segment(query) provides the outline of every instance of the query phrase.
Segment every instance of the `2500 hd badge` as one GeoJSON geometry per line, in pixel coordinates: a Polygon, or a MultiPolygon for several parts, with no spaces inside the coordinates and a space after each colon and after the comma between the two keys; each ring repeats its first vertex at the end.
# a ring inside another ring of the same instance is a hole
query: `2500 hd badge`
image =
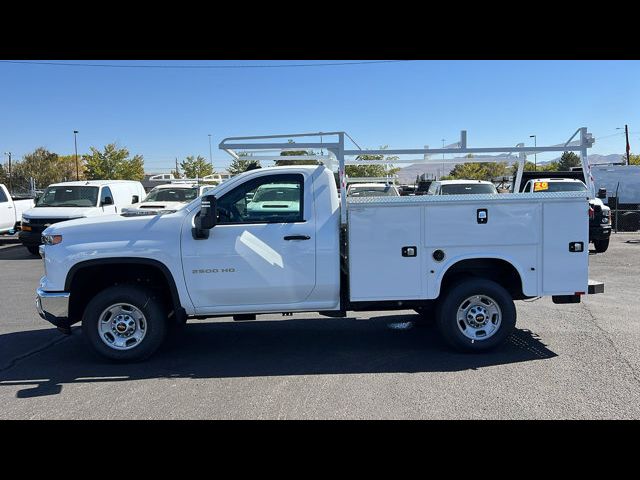
{"type": "Polygon", "coordinates": [[[231,273],[235,272],[235,268],[226,268],[218,269],[214,268],[212,269],[196,269],[192,270],[192,273],[195,274],[218,273],[231,273]]]}

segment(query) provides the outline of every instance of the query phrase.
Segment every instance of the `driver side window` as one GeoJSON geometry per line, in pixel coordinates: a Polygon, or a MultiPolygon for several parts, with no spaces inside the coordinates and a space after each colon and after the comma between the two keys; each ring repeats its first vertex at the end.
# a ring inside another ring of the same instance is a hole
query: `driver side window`
{"type": "Polygon", "coordinates": [[[217,200],[218,224],[269,223],[290,223],[303,221],[303,188],[304,180],[302,174],[280,174],[259,177],[246,182],[227,193],[217,200]]]}

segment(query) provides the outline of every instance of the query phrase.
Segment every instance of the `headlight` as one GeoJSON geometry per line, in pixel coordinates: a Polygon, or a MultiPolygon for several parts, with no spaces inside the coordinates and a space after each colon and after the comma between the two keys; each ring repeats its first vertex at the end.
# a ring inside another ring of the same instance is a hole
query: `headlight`
{"type": "Polygon", "coordinates": [[[42,235],[42,240],[43,244],[48,245],[55,245],[61,243],[63,238],[62,235],[42,235]]]}
{"type": "Polygon", "coordinates": [[[30,219],[26,217],[23,216],[21,222],[23,224],[28,224],[30,223],[30,219]]]}

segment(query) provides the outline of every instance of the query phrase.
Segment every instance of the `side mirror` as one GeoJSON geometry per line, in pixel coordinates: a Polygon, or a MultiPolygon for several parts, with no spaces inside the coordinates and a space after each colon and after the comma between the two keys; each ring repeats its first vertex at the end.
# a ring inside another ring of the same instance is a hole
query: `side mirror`
{"type": "Polygon", "coordinates": [[[139,201],[139,196],[137,195],[133,195],[132,198],[132,202],[130,203],[134,204],[139,203],[140,199],[139,201]]]}
{"type": "Polygon", "coordinates": [[[606,188],[599,188],[597,195],[597,198],[602,199],[606,199],[607,197],[607,195],[606,188]]]}
{"type": "Polygon", "coordinates": [[[106,196],[108,197],[105,197],[103,203],[102,201],[101,206],[109,205],[113,205],[113,199],[114,198],[106,196]]]}
{"type": "Polygon", "coordinates": [[[194,239],[205,239],[209,237],[209,230],[213,228],[217,223],[217,209],[216,205],[217,201],[215,195],[203,195],[201,202],[201,207],[199,215],[195,220],[195,228],[191,229],[194,239]]]}

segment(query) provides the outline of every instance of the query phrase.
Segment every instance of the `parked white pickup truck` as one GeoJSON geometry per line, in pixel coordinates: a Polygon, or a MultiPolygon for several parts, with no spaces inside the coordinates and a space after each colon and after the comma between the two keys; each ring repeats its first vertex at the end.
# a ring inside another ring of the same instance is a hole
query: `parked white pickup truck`
{"type": "Polygon", "coordinates": [[[144,215],[153,214],[167,210],[177,210],[214,187],[211,185],[201,185],[197,183],[185,182],[177,182],[155,186],[142,201],[138,203],[123,207],[121,213],[128,215],[144,215]]]}
{"type": "Polygon", "coordinates": [[[20,221],[22,217],[22,213],[34,206],[34,198],[26,198],[12,197],[9,191],[4,184],[0,184],[0,235],[9,234],[13,234],[19,229],[20,221]]]}
{"type": "Polygon", "coordinates": [[[38,287],[36,305],[41,316],[66,332],[73,323],[82,322],[83,334],[95,351],[111,359],[129,361],[148,357],[161,345],[171,323],[182,323],[189,317],[231,316],[245,320],[261,313],[318,311],[329,316],[345,316],[347,311],[414,309],[436,317],[441,333],[450,345],[462,350],[483,351],[501,344],[514,329],[516,318],[515,300],[551,295],[556,303],[577,303],[583,294],[603,291],[603,284],[588,284],[588,204],[585,192],[532,193],[528,194],[345,198],[347,223],[341,229],[341,208],[333,173],[324,166],[289,166],[253,170],[232,178],[176,212],[153,216],[129,217],[114,215],[68,221],[50,226],[43,232],[45,274],[38,287]],[[280,208],[277,198],[265,209],[250,208],[257,191],[271,184],[290,187],[298,193],[280,208]]]}

